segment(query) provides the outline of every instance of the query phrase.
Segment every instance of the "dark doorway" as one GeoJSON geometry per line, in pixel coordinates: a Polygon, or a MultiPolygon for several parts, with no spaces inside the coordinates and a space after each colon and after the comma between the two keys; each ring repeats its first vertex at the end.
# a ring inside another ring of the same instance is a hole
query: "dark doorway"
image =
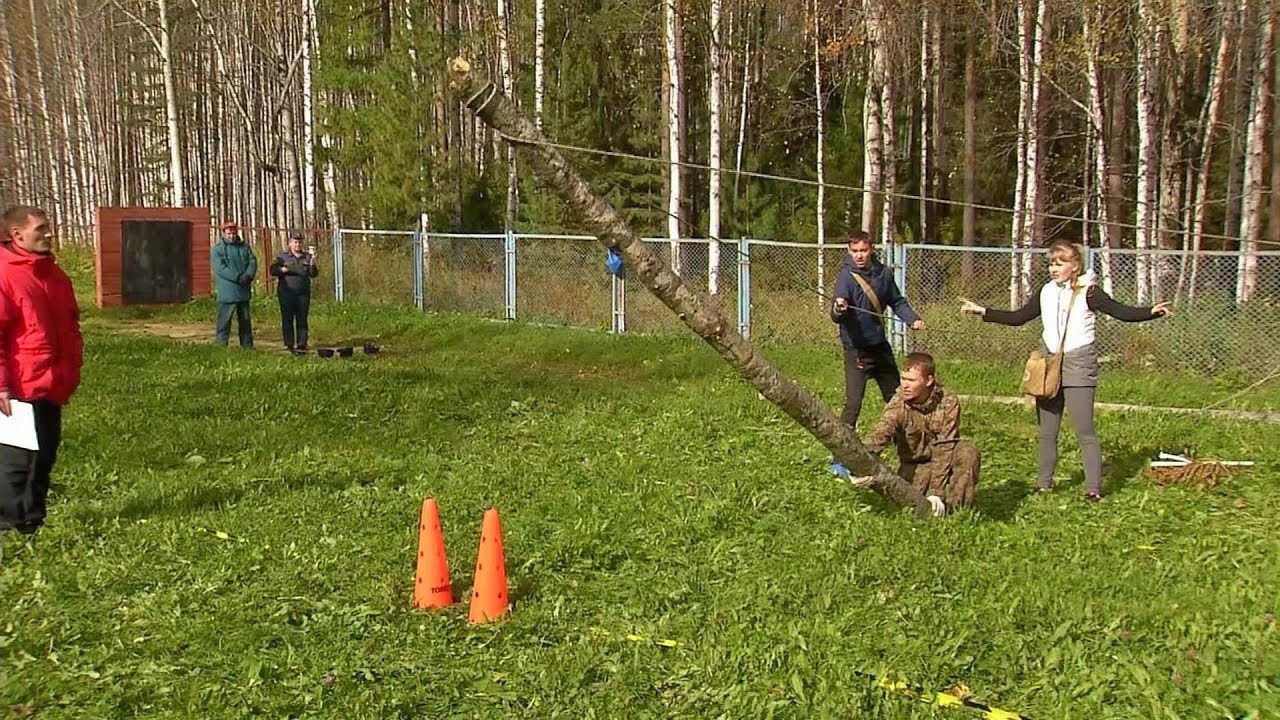
{"type": "Polygon", "coordinates": [[[192,300],[191,283],[191,223],[186,221],[124,220],[121,224],[122,250],[122,298],[125,303],[184,303],[192,300]]]}

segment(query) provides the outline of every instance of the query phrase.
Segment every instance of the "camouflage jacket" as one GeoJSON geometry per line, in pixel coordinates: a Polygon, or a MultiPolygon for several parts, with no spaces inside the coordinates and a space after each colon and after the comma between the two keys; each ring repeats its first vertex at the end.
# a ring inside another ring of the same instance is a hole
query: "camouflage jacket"
{"type": "Polygon", "coordinates": [[[940,445],[951,447],[960,439],[960,426],[961,406],[955,392],[936,384],[929,396],[919,403],[906,402],[900,389],[888,403],[881,417],[873,427],[864,444],[871,453],[878,454],[891,440],[895,441],[900,463],[923,463],[932,460],[934,447],[940,445]]]}

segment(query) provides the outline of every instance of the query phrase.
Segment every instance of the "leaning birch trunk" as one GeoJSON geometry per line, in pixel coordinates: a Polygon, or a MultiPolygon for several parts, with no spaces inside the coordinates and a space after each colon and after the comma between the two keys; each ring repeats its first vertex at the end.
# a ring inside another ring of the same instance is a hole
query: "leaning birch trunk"
{"type": "Polygon", "coordinates": [[[866,451],[856,434],[816,398],[777,368],[736,331],[736,323],[723,316],[706,296],[689,287],[657,254],[653,253],[607,201],[587,183],[557,150],[548,146],[545,136],[489,81],[471,72],[469,62],[457,57],[450,64],[453,87],[482,120],[525,152],[534,170],[542,180],[555,189],[605,246],[617,248],[633,275],[761,393],[800,424],[855,473],[873,476],[872,488],[896,506],[913,508],[920,517],[931,513],[930,503],[916,490],[866,451]]]}
{"type": "Polygon", "coordinates": [[[708,247],[708,294],[714,295],[718,294],[720,253],[721,146],[721,92],[722,88],[721,71],[721,0],[711,0],[710,17],[711,36],[709,54],[710,63],[709,92],[710,115],[709,120],[710,161],[708,247]]]}
{"type": "MultiPolygon", "coordinates": [[[[824,137],[825,121],[821,77],[819,0],[813,0],[812,6],[813,14],[813,60],[816,118],[817,123],[816,140],[817,205],[816,211],[817,269],[817,286],[825,291],[826,285],[825,260],[825,233],[824,214],[825,206],[824,137]]],[[[816,299],[820,307],[825,304],[824,296],[820,295],[816,299]]]]}
{"type": "Polygon", "coordinates": [[[1274,60],[1273,55],[1277,14],[1275,8],[1264,9],[1263,23],[1259,30],[1259,43],[1253,77],[1250,115],[1247,128],[1241,226],[1241,241],[1238,267],[1236,296],[1238,304],[1252,301],[1257,289],[1258,248],[1264,229],[1263,215],[1264,171],[1266,149],[1271,133],[1272,110],[1271,89],[1274,60]]]}

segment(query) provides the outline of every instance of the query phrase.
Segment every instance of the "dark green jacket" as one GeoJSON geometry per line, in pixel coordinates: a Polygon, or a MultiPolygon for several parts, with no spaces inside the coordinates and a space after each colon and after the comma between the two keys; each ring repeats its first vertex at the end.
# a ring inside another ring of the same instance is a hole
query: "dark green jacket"
{"type": "Polygon", "coordinates": [[[219,303],[236,303],[249,301],[252,284],[256,275],[257,261],[252,251],[245,242],[231,243],[221,238],[211,251],[211,267],[215,282],[216,295],[219,303]]]}

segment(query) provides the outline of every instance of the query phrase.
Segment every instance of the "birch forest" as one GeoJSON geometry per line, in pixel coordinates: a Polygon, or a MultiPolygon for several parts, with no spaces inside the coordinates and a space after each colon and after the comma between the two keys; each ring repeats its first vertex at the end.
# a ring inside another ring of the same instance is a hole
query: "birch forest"
{"type": "MultiPolygon", "coordinates": [[[[88,239],[97,205],[196,205],[246,226],[412,228],[424,213],[432,229],[466,232],[573,230],[565,210],[447,88],[446,60],[461,53],[495,79],[582,168],[643,234],[665,237],[752,237],[832,244],[859,226],[881,240],[1027,248],[1065,236],[1096,247],[1186,250],[1138,256],[1139,303],[1167,296],[1195,273],[1200,250],[1238,252],[1237,301],[1249,301],[1258,290],[1259,250],[1280,249],[1280,137],[1277,133],[1277,7],[1269,0],[649,0],[4,0],[0,19],[0,200],[47,206],[69,240],[88,239]]],[[[1015,296],[1031,287],[1031,256],[1013,254],[1010,267],[1015,296]]]]}

